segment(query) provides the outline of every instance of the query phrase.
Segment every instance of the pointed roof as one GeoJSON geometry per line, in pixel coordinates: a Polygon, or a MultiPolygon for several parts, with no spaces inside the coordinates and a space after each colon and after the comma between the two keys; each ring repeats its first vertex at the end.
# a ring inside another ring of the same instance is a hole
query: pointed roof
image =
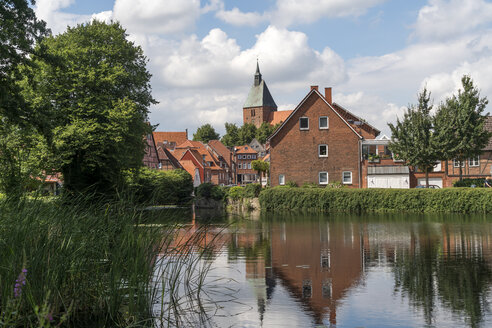
{"type": "Polygon", "coordinates": [[[254,83],[249,92],[248,97],[243,107],[243,108],[258,107],[272,107],[276,109],[277,106],[271,95],[267,86],[261,75],[258,62],[257,61],[257,66],[255,76],[254,83]]]}

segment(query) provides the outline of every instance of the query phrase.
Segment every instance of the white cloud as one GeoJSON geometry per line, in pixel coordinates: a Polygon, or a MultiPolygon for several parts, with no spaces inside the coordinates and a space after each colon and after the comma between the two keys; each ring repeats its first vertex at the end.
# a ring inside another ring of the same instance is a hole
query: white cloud
{"type": "Polygon", "coordinates": [[[459,37],[479,27],[492,22],[492,4],[483,0],[429,0],[429,4],[420,9],[415,27],[415,35],[420,38],[426,40],[444,40],[459,37]]]}
{"type": "Polygon", "coordinates": [[[116,0],[113,11],[115,19],[120,21],[124,27],[128,29],[130,33],[156,33],[167,34],[187,31],[193,27],[196,20],[200,14],[200,0],[116,0]]]}
{"type": "Polygon", "coordinates": [[[232,10],[225,10],[221,9],[216,13],[216,17],[229,24],[237,26],[255,26],[261,22],[266,20],[266,17],[256,12],[250,12],[246,13],[242,12],[237,8],[233,8],[232,10]]]}
{"type": "Polygon", "coordinates": [[[302,1],[294,0],[277,0],[276,9],[271,14],[271,20],[273,24],[281,26],[286,26],[303,23],[312,23],[322,18],[330,17],[335,17],[358,16],[364,14],[368,9],[386,1],[387,0],[306,0],[302,1]]]}
{"type": "Polygon", "coordinates": [[[50,28],[55,35],[62,32],[66,30],[67,26],[73,26],[80,23],[90,20],[91,16],[89,15],[80,15],[68,13],[61,12],[60,10],[69,6],[75,2],[75,0],[37,0],[36,3],[35,12],[37,17],[47,22],[48,27],[50,28]]]}

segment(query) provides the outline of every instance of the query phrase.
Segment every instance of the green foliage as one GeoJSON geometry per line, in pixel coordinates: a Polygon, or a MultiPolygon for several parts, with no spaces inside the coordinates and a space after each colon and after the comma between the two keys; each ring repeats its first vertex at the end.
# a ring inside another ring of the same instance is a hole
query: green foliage
{"type": "Polygon", "coordinates": [[[295,188],[299,186],[298,185],[295,181],[287,181],[285,185],[286,186],[291,188],[295,188]]]}
{"type": "Polygon", "coordinates": [[[265,144],[269,136],[272,135],[278,126],[279,125],[274,126],[266,122],[263,122],[256,132],[256,138],[261,144],[265,144]]]}
{"type": "Polygon", "coordinates": [[[218,140],[220,136],[211,125],[207,123],[198,128],[195,134],[193,134],[193,140],[196,141],[202,141],[203,143],[207,143],[211,140],[218,140]]]}
{"type": "Polygon", "coordinates": [[[229,147],[233,147],[239,145],[239,129],[236,124],[230,123],[225,123],[225,127],[226,133],[222,138],[221,141],[225,146],[229,147]]]}
{"type": "MultiPolygon", "coordinates": [[[[460,181],[460,180],[455,181],[453,184],[454,187],[470,187],[473,185],[476,187],[485,187],[485,181],[488,179],[482,178],[479,178],[475,179],[464,179],[460,181]]],[[[492,187],[492,180],[488,180],[489,185],[491,185],[492,187]]]]}
{"type": "Polygon", "coordinates": [[[231,187],[228,191],[227,197],[231,198],[233,200],[237,200],[241,199],[245,197],[244,192],[244,188],[239,186],[233,186],[235,187],[231,187]]]}
{"type": "Polygon", "coordinates": [[[246,123],[239,129],[238,134],[238,144],[236,145],[244,145],[248,144],[255,138],[257,129],[255,125],[251,123],[246,123]]]}
{"type": "Polygon", "coordinates": [[[428,177],[428,173],[440,158],[440,152],[436,147],[435,136],[433,128],[433,119],[431,115],[432,105],[430,105],[430,95],[425,88],[418,96],[419,102],[417,106],[412,105],[404,115],[403,120],[397,119],[396,125],[388,124],[392,132],[392,140],[389,146],[390,150],[395,153],[409,165],[418,168],[426,173],[426,177],[428,177]]]}
{"type": "Polygon", "coordinates": [[[492,213],[492,190],[488,188],[420,189],[373,189],[325,188],[294,188],[276,187],[263,190],[260,194],[260,200],[261,208],[267,210],[302,210],[326,212],[334,211],[349,212],[413,212],[474,213],[492,213]]]}
{"type": "Polygon", "coordinates": [[[25,121],[31,112],[30,108],[26,104],[21,94],[19,85],[16,83],[24,77],[20,72],[20,67],[32,64],[29,55],[36,53],[41,56],[43,48],[35,49],[35,45],[50,31],[46,29],[46,23],[37,19],[32,6],[35,1],[17,0],[2,0],[0,3],[0,64],[0,116],[9,118],[12,121],[18,123],[25,121]]]}
{"type": "MultiPolygon", "coordinates": [[[[439,109],[435,117],[435,125],[437,137],[436,143],[441,154],[440,158],[449,160],[456,159],[463,163],[466,159],[475,157],[481,154],[482,150],[487,144],[492,134],[488,132],[484,129],[485,119],[483,113],[488,103],[486,98],[480,98],[480,92],[474,85],[470,77],[465,75],[461,79],[463,88],[459,90],[458,95],[454,95],[445,102],[439,109]]],[[[460,180],[462,180],[462,168],[460,165],[460,180]]]]}
{"type": "Polygon", "coordinates": [[[150,92],[150,75],[146,69],[147,60],[141,48],[127,40],[125,30],[117,23],[107,24],[96,21],[69,28],[65,33],[44,39],[41,44],[55,61],[47,62],[36,56],[34,58],[35,65],[31,71],[33,75],[32,83],[27,79],[23,80],[24,95],[34,109],[32,115],[37,128],[47,140],[51,155],[57,165],[54,169],[63,173],[64,185],[68,190],[79,191],[92,188],[103,191],[113,190],[122,180],[123,170],[140,168],[146,146],[145,135],[151,132],[151,128],[146,122],[149,105],[156,103],[150,92]]]}
{"type": "Polygon", "coordinates": [[[262,189],[262,188],[261,184],[257,184],[251,183],[253,184],[247,184],[244,188],[244,197],[247,198],[251,198],[258,197],[262,189]]]}
{"type": "Polygon", "coordinates": [[[226,193],[221,187],[211,184],[213,183],[201,183],[196,189],[196,196],[200,198],[210,199],[217,200],[222,200],[226,197],[226,193]]]}
{"type": "Polygon", "coordinates": [[[159,171],[144,167],[134,172],[127,172],[126,178],[126,182],[130,191],[130,194],[135,195],[135,202],[155,205],[174,204],[183,204],[190,201],[193,188],[192,176],[184,170],[159,171]]]}

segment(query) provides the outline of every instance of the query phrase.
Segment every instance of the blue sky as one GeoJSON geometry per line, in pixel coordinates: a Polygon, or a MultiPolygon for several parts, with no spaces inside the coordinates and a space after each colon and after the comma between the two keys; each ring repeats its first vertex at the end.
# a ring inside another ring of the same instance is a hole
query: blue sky
{"type": "Polygon", "coordinates": [[[149,60],[148,69],[153,75],[152,84],[154,97],[161,103],[152,107],[150,119],[162,131],[181,131],[187,128],[192,133],[201,124],[210,123],[222,134],[225,122],[242,123],[242,107],[252,82],[257,57],[264,77],[276,102],[280,109],[293,109],[307,93],[310,85],[319,85],[322,90],[328,86],[333,87],[334,100],[365,119],[388,135],[387,123],[395,121],[409,103],[414,103],[418,92],[425,85],[431,90],[436,105],[458,90],[462,74],[470,74],[485,96],[492,97],[492,2],[484,0],[251,0],[37,0],[36,11],[39,17],[45,20],[55,33],[62,33],[67,26],[97,18],[101,20],[118,20],[127,29],[130,39],[142,47],[149,60]]]}

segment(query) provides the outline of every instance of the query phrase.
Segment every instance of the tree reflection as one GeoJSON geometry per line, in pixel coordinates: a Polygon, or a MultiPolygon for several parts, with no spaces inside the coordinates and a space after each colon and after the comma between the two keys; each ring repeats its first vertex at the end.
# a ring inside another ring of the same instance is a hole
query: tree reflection
{"type": "Polygon", "coordinates": [[[432,324],[435,319],[434,310],[438,302],[443,306],[458,314],[465,315],[467,323],[472,327],[480,327],[487,307],[487,293],[491,285],[492,279],[491,265],[483,255],[483,248],[489,248],[488,241],[491,237],[484,238],[480,235],[473,235],[462,228],[458,231],[450,231],[449,227],[445,226],[442,232],[432,229],[429,224],[422,224],[417,231],[412,231],[412,242],[410,248],[399,251],[394,267],[395,287],[409,297],[412,304],[422,309],[427,326],[432,324]]]}

